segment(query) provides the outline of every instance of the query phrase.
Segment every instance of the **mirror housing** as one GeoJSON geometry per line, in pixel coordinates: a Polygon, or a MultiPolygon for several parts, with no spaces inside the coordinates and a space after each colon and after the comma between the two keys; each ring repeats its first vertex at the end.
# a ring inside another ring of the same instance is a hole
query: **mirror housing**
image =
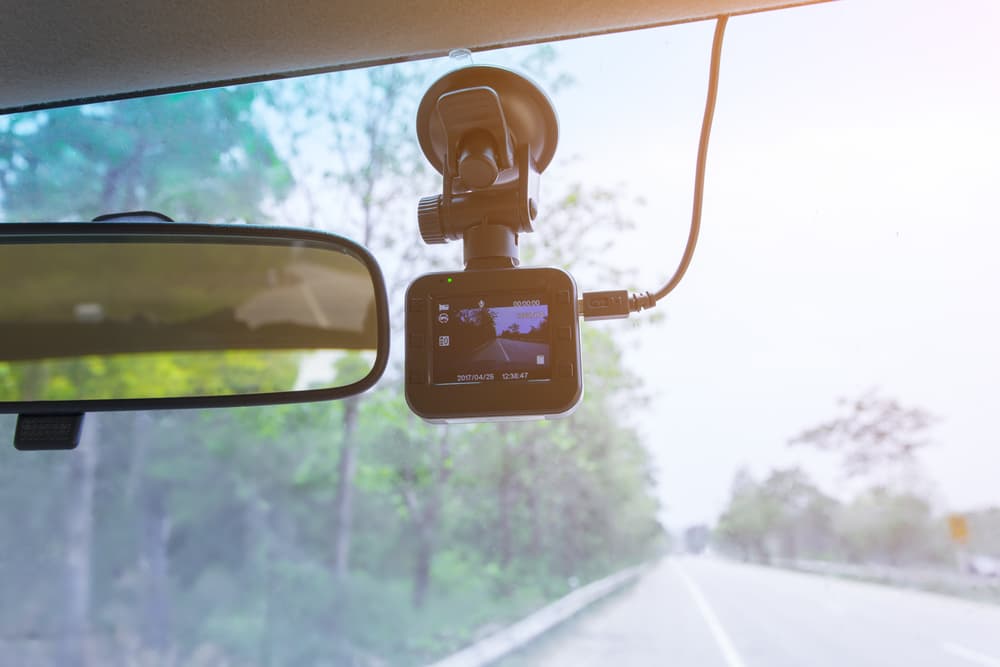
{"type": "Polygon", "coordinates": [[[375,258],[359,244],[332,234],[312,230],[246,225],[144,222],[97,222],[89,223],[12,223],[0,225],[0,282],[9,291],[0,304],[0,413],[31,415],[73,415],[87,412],[229,407],[335,400],[365,392],[377,382],[387,366],[389,347],[388,301],[383,276],[375,258]]]}

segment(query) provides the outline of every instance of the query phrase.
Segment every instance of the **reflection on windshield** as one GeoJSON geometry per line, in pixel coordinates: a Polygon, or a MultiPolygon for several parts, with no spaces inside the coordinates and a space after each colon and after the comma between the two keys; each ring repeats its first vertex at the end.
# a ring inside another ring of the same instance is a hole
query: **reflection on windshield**
{"type": "Polygon", "coordinates": [[[21,243],[0,246],[0,281],[17,287],[0,307],[0,359],[13,360],[107,353],[191,350],[274,349],[374,349],[376,345],[375,290],[367,269],[358,259],[340,252],[287,245],[222,244],[172,241],[168,243],[21,243]]]}
{"type": "Polygon", "coordinates": [[[0,246],[0,282],[18,287],[0,306],[0,396],[2,401],[187,397],[282,392],[295,388],[343,386],[363,379],[373,367],[377,337],[375,289],[367,268],[355,257],[327,249],[269,243],[227,245],[175,239],[168,243],[22,243],[0,246]],[[350,373],[334,373],[330,364],[348,354],[357,361],[350,373]],[[325,354],[327,368],[316,370],[316,354],[325,354]]]}
{"type": "Polygon", "coordinates": [[[327,266],[303,260],[284,269],[285,280],[272,279],[276,284],[249,297],[235,308],[235,319],[253,329],[276,323],[286,323],[322,329],[336,329],[359,334],[368,331],[370,345],[374,346],[374,328],[370,320],[374,309],[374,295],[371,278],[360,264],[354,261],[354,271],[332,270],[327,266]]]}

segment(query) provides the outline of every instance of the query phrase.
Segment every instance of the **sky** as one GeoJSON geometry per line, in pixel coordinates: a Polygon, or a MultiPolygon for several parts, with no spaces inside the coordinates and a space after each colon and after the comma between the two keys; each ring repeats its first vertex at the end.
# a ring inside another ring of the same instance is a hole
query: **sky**
{"type": "Polygon", "coordinates": [[[513,325],[517,324],[521,333],[528,333],[537,328],[547,316],[548,306],[520,306],[518,307],[501,307],[491,308],[494,314],[496,335],[499,336],[513,325]]]}
{"type": "MultiPolygon", "coordinates": [[[[715,519],[725,504],[733,474],[744,465],[760,476],[776,466],[801,465],[828,491],[845,498],[857,489],[840,476],[836,457],[786,445],[797,432],[834,416],[838,397],[856,397],[872,388],[909,406],[923,407],[941,418],[919,463],[935,489],[934,502],[942,512],[1000,503],[1000,353],[1000,297],[1000,211],[1000,3],[866,2],[849,0],[730,19],[725,41],[720,89],[710,151],[701,239],[690,271],[677,290],[658,305],[665,321],[636,329],[627,323],[584,323],[616,329],[627,344],[626,362],[644,380],[651,402],[630,412],[654,458],[665,520],[673,528],[715,519]]],[[[618,238],[617,261],[636,270],[645,289],[663,284],[680,258],[689,225],[694,166],[714,23],[706,22],[557,43],[559,62],[577,81],[553,96],[561,124],[557,158],[542,177],[543,209],[535,233],[544,235],[544,193],[576,180],[645,198],[647,204],[631,211],[638,228],[618,238]]],[[[490,54],[476,54],[476,63],[491,64],[490,54]]],[[[583,283],[581,289],[610,287],[583,283]]]]}

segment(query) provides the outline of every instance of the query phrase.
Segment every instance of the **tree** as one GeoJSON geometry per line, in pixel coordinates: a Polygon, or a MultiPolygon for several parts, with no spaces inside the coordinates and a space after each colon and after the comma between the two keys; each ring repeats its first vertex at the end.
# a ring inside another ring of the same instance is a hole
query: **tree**
{"type": "Polygon", "coordinates": [[[828,556],[833,548],[832,529],[833,516],[838,503],[818,489],[800,468],[774,469],[762,484],[763,492],[776,511],[772,528],[772,548],[783,557],[794,560],[806,556],[813,557],[828,556]]]}
{"type": "Polygon", "coordinates": [[[433,560],[443,516],[447,485],[455,469],[452,448],[454,437],[448,426],[438,429],[421,422],[411,413],[398,392],[384,392],[368,403],[365,418],[371,426],[367,431],[366,449],[369,453],[362,472],[362,486],[369,491],[379,489],[394,496],[399,513],[407,520],[414,545],[411,569],[411,604],[419,610],[426,602],[431,582],[433,560]]]}
{"type": "Polygon", "coordinates": [[[837,452],[842,455],[842,469],[847,477],[861,477],[886,468],[914,463],[916,453],[931,443],[926,433],[938,420],[923,408],[904,406],[894,399],[882,397],[873,389],[854,400],[840,399],[841,414],[833,419],[803,431],[788,442],[792,446],[806,445],[825,451],[837,452]]]}
{"type": "Polygon", "coordinates": [[[777,556],[793,560],[804,557],[829,557],[836,543],[833,531],[834,514],[838,506],[837,502],[820,491],[802,470],[794,468],[772,470],[762,482],[757,482],[747,469],[738,470],[734,478],[728,506],[719,518],[715,534],[723,547],[737,552],[742,559],[766,562],[777,556]]]}
{"type": "MultiPolygon", "coordinates": [[[[279,151],[293,166],[298,188],[282,207],[286,218],[301,224],[335,230],[356,238],[375,253],[387,275],[391,303],[399,303],[398,294],[420,269],[434,268],[434,255],[419,241],[412,206],[417,197],[440,190],[440,178],[430,169],[411,134],[417,104],[434,73],[432,64],[407,63],[290,82],[274,96],[283,129],[279,136],[279,151]],[[391,220],[401,221],[402,225],[387,224],[391,220]],[[338,212],[332,219],[328,211],[338,212]]],[[[348,574],[359,439],[354,436],[354,412],[346,412],[340,436],[340,464],[332,513],[335,539],[333,568],[340,578],[348,574]]],[[[570,238],[589,240],[595,248],[602,245],[594,240],[604,231],[603,224],[623,225],[621,215],[600,217],[615,206],[615,198],[608,192],[591,193],[576,185],[569,195],[558,199],[546,215],[580,227],[561,239],[557,229],[553,237],[567,244],[570,238]]],[[[496,337],[494,315],[489,309],[471,310],[454,342],[468,346],[480,345],[496,337]]],[[[519,65],[544,81],[552,92],[571,82],[566,75],[554,71],[555,51],[545,47],[534,50],[519,65]]],[[[552,243],[535,257],[552,257],[563,265],[581,258],[555,254],[552,243]]],[[[366,399],[359,397],[353,405],[361,405],[366,399]]]]}
{"type": "MultiPolygon", "coordinates": [[[[213,221],[264,220],[263,207],[283,196],[292,182],[254,111],[258,93],[248,87],[197,94],[179,94],[48,111],[5,118],[0,123],[0,202],[6,220],[84,220],[103,213],[141,209],[159,210],[179,219],[213,221]]],[[[100,422],[110,428],[112,419],[90,415],[86,421],[89,435],[79,450],[66,456],[72,506],[67,514],[66,607],[69,614],[64,664],[88,663],[87,635],[92,603],[91,571],[95,521],[92,509],[103,438],[92,434],[100,422]]],[[[164,534],[167,518],[162,487],[145,484],[142,499],[141,550],[137,557],[148,566],[144,609],[149,617],[144,638],[152,648],[163,648],[164,634],[156,629],[166,618],[167,565],[164,534]]],[[[137,430],[135,445],[140,448],[149,431],[137,430]]],[[[142,382],[155,381],[155,376],[144,376],[142,382]]]]}
{"type": "Polygon", "coordinates": [[[277,155],[255,109],[259,94],[254,88],[244,87],[201,93],[184,93],[53,110],[4,118],[0,126],[0,195],[6,220],[86,220],[100,214],[141,209],[158,210],[180,220],[263,222],[265,206],[281,199],[291,186],[291,175],[277,155]]]}
{"type": "Polygon", "coordinates": [[[88,663],[91,652],[89,646],[91,591],[91,567],[94,517],[93,512],[95,477],[99,456],[98,444],[100,436],[97,419],[85,420],[80,444],[69,463],[67,483],[71,490],[68,500],[66,516],[67,547],[66,558],[66,612],[67,616],[64,631],[64,645],[63,664],[69,666],[84,665],[88,663]]]}
{"type": "MultiPolygon", "coordinates": [[[[283,152],[295,171],[299,186],[286,211],[303,225],[331,229],[352,236],[375,253],[389,277],[389,292],[396,293],[402,285],[395,271],[413,261],[421,251],[414,233],[411,242],[402,242],[397,226],[386,225],[384,221],[405,215],[407,199],[415,198],[418,186],[429,183],[427,171],[418,149],[409,140],[412,119],[428,69],[424,64],[405,64],[293,81],[276,95],[277,108],[285,126],[283,152]],[[329,219],[327,211],[338,211],[337,219],[329,219]]],[[[339,469],[333,516],[334,545],[332,567],[339,579],[347,575],[349,568],[357,446],[355,423],[361,397],[350,400],[342,426],[339,469]]]]}
{"type": "Polygon", "coordinates": [[[729,502],[726,509],[720,517],[715,531],[720,540],[736,549],[743,560],[755,560],[766,562],[770,558],[766,545],[766,539],[775,521],[778,510],[762,491],[748,470],[742,468],[736,474],[732,483],[729,502]]]}
{"type": "Polygon", "coordinates": [[[895,566],[939,560],[943,560],[941,550],[944,544],[943,530],[939,530],[940,536],[935,540],[936,523],[932,518],[931,509],[927,501],[910,493],[895,493],[883,487],[877,487],[862,494],[836,515],[836,528],[848,559],[857,562],[879,562],[895,566]]]}

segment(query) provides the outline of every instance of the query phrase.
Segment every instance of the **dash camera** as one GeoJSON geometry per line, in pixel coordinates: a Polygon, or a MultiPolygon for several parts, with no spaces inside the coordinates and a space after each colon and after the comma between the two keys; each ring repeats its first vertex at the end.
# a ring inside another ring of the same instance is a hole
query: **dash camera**
{"type": "Polygon", "coordinates": [[[565,415],[574,409],[583,393],[580,351],[578,293],[573,277],[558,268],[519,268],[519,234],[532,232],[538,213],[538,176],[550,163],[557,143],[558,125],[552,104],[539,87],[521,75],[502,68],[475,66],[453,71],[430,86],[418,109],[417,132],[424,155],[443,177],[442,194],[420,199],[417,219],[424,242],[434,244],[463,240],[465,270],[421,276],[409,286],[406,297],[406,340],[405,395],[414,413],[432,422],[510,419],[565,415]]]}

